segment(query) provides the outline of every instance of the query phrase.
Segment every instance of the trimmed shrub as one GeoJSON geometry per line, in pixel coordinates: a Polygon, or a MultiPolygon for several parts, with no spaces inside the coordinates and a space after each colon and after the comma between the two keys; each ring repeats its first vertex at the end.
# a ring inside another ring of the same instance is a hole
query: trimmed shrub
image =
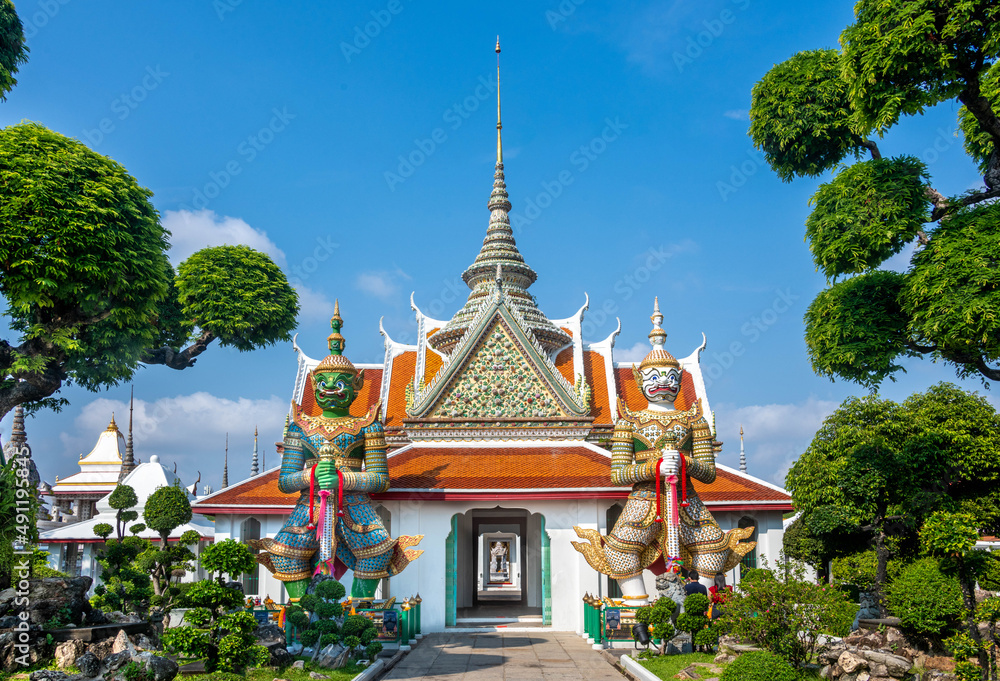
{"type": "Polygon", "coordinates": [[[777,655],[764,651],[747,653],[739,656],[736,660],[726,667],[721,676],[719,681],[796,681],[796,674],[794,668],[786,661],[777,655]]]}
{"type": "Polygon", "coordinates": [[[921,634],[943,637],[953,632],[960,623],[963,613],[963,596],[957,579],[941,572],[937,558],[923,558],[904,568],[888,589],[888,604],[890,613],[900,618],[904,627],[921,634]]]}

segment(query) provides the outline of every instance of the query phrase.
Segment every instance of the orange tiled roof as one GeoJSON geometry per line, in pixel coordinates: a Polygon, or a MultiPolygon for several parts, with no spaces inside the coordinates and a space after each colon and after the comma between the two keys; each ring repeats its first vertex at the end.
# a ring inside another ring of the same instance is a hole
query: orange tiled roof
{"type": "Polygon", "coordinates": [[[425,358],[425,369],[424,378],[425,384],[429,384],[440,369],[443,364],[441,357],[437,353],[427,350],[425,358]]]}
{"type": "Polygon", "coordinates": [[[388,402],[384,410],[385,417],[384,424],[387,428],[402,428],[402,419],[406,417],[406,386],[412,382],[416,368],[416,351],[407,351],[393,359],[388,398],[388,402]]]}
{"type": "MultiPolygon", "coordinates": [[[[495,490],[513,492],[518,490],[603,489],[613,487],[610,480],[610,458],[586,446],[545,444],[531,447],[448,447],[418,446],[403,450],[389,460],[392,493],[410,490],[495,490]]],[[[710,484],[692,481],[700,497],[705,503],[790,502],[789,495],[736,472],[718,466],[716,480],[710,484]]],[[[293,507],[299,494],[284,494],[278,490],[278,471],[274,470],[221,491],[203,503],[205,507],[293,507]]],[[[622,487],[622,496],[628,492],[628,488],[622,487]]]]}
{"type": "Polygon", "coordinates": [[[573,348],[569,347],[561,351],[556,358],[555,365],[564,379],[572,385],[575,385],[576,379],[573,373],[573,348]]]}
{"type": "Polygon", "coordinates": [[[606,377],[604,358],[601,354],[593,351],[585,351],[583,357],[585,378],[592,391],[591,414],[594,418],[594,425],[612,425],[612,413],[606,377]]]}
{"type": "Polygon", "coordinates": [[[392,489],[560,489],[610,486],[610,458],[587,447],[576,445],[545,445],[536,447],[474,447],[466,448],[422,446],[401,450],[389,460],[392,489]]]}

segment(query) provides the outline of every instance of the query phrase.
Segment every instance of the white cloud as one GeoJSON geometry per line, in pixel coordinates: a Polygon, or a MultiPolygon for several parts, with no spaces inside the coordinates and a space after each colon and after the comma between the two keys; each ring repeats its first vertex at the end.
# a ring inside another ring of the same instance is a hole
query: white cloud
{"type": "Polygon", "coordinates": [[[650,351],[652,346],[647,342],[638,342],[630,348],[620,350],[616,348],[614,352],[614,358],[616,362],[633,362],[631,363],[641,362],[650,351]]]}
{"type": "Polygon", "coordinates": [[[298,295],[300,309],[299,318],[301,320],[306,319],[310,320],[329,319],[333,314],[333,303],[322,293],[309,288],[301,284],[294,287],[298,295]]]}
{"type": "Polygon", "coordinates": [[[194,212],[188,210],[164,211],[162,225],[171,232],[171,248],[168,252],[168,256],[175,267],[193,253],[205,247],[225,245],[245,245],[268,254],[283,269],[286,264],[286,256],[268,236],[266,232],[254,228],[240,218],[218,215],[212,210],[202,209],[194,212]]]}
{"type": "Polygon", "coordinates": [[[736,109],[732,110],[724,111],[723,115],[727,118],[734,120],[749,120],[748,115],[749,112],[747,110],[736,109]]]}
{"type": "Polygon", "coordinates": [[[384,270],[363,272],[358,275],[355,281],[356,288],[368,294],[383,300],[387,300],[396,296],[400,289],[399,283],[401,279],[407,281],[413,278],[400,268],[396,267],[391,271],[384,270]]]}
{"type": "Polygon", "coordinates": [[[769,482],[783,486],[786,474],[792,464],[811,442],[822,423],[838,406],[837,402],[820,400],[810,397],[805,402],[789,404],[776,404],[739,406],[724,403],[715,405],[720,440],[726,443],[719,462],[735,468],[739,466],[739,431],[742,423],[745,433],[745,447],[748,463],[748,473],[769,482]]]}
{"type": "MultiPolygon", "coordinates": [[[[196,393],[164,398],[151,402],[135,400],[133,426],[135,455],[146,463],[153,454],[159,455],[161,463],[171,468],[176,461],[179,474],[186,484],[193,483],[200,470],[203,486],[210,483],[217,491],[221,479],[227,433],[229,437],[229,482],[235,483],[249,476],[254,428],[259,428],[259,449],[268,469],[280,463],[273,444],[280,439],[289,402],[276,396],[257,400],[242,398],[234,401],[204,392],[196,393]]],[[[75,419],[72,432],[62,432],[59,437],[64,447],[64,456],[75,461],[80,453],[87,454],[95,444],[98,436],[107,426],[113,412],[122,433],[127,435],[128,419],[128,402],[99,398],[86,405],[75,419]]]]}

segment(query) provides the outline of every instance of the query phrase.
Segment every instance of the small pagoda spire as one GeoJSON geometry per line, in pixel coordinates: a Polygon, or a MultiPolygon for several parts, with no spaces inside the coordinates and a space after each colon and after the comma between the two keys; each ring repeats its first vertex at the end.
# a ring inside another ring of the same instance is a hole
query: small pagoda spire
{"type": "Polygon", "coordinates": [[[501,166],[503,162],[501,132],[502,128],[501,119],[500,79],[500,53],[501,51],[499,37],[498,35],[495,49],[497,56],[497,165],[501,166]]]}
{"type": "Polygon", "coordinates": [[[258,433],[256,425],[255,427],[254,442],[254,446],[253,457],[251,467],[251,476],[255,476],[259,474],[258,457],[258,433]]]}
{"type": "Polygon", "coordinates": [[[665,343],[667,336],[666,331],[661,327],[664,317],[659,308],[658,301],[658,295],[654,299],[654,311],[650,318],[653,325],[648,337],[654,349],[658,348],[662,349],[665,343]]]}
{"type": "Polygon", "coordinates": [[[124,479],[136,466],[134,456],[133,426],[134,388],[133,385],[130,394],[129,419],[128,436],[123,460],[118,479],[120,485],[124,479]]]}
{"type": "Polygon", "coordinates": [[[229,486],[228,475],[228,433],[226,433],[226,439],[224,461],[224,466],[222,478],[221,489],[225,489],[229,486]]]}
{"type": "Polygon", "coordinates": [[[32,457],[30,445],[28,445],[25,426],[25,412],[23,406],[19,404],[14,409],[14,414],[10,439],[3,449],[8,463],[15,458],[22,457],[28,459],[27,465],[29,472],[29,482],[35,488],[41,481],[36,465],[32,457]]]}
{"type": "Polygon", "coordinates": [[[741,423],[740,430],[740,472],[747,473],[747,468],[744,445],[744,431],[741,423]]]}

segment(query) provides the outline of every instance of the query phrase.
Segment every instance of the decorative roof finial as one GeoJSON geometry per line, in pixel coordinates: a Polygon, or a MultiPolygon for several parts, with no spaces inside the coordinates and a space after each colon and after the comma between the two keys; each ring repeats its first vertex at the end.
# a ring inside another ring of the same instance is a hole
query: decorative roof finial
{"type": "Polygon", "coordinates": [[[741,423],[740,430],[740,471],[746,474],[747,469],[745,453],[744,446],[744,431],[741,423]]]}
{"type": "Polygon", "coordinates": [[[225,449],[224,466],[221,489],[227,488],[229,484],[228,477],[228,433],[226,433],[226,442],[225,449]]]}
{"type": "Polygon", "coordinates": [[[325,372],[343,372],[358,376],[358,370],[343,353],[346,346],[346,339],[339,333],[344,323],[339,310],[339,298],[335,302],[334,314],[331,320],[331,327],[333,331],[328,337],[329,354],[315,368],[312,373],[317,374],[325,372]]]}
{"type": "Polygon", "coordinates": [[[106,430],[108,432],[118,432],[118,428],[114,416],[114,411],[113,413],[110,422],[106,430]]]}
{"type": "Polygon", "coordinates": [[[258,475],[259,471],[258,462],[258,437],[257,428],[255,425],[254,446],[253,457],[252,461],[251,470],[251,475],[254,476],[258,475]]]}
{"type": "Polygon", "coordinates": [[[119,485],[124,479],[136,466],[134,458],[133,426],[134,388],[133,385],[130,394],[129,417],[128,439],[127,437],[125,452],[118,479],[119,485]]]}
{"type": "Polygon", "coordinates": [[[502,127],[501,120],[500,79],[500,60],[499,56],[501,51],[499,37],[498,35],[495,49],[497,56],[497,166],[502,165],[503,161],[502,151],[501,132],[502,127]]]}
{"type": "Polygon", "coordinates": [[[667,335],[661,326],[664,318],[658,306],[658,296],[654,300],[654,311],[650,318],[652,322],[653,327],[648,336],[651,343],[652,349],[641,362],[639,366],[640,371],[649,367],[674,368],[680,368],[680,364],[669,352],[664,349],[664,345],[667,335]]]}

